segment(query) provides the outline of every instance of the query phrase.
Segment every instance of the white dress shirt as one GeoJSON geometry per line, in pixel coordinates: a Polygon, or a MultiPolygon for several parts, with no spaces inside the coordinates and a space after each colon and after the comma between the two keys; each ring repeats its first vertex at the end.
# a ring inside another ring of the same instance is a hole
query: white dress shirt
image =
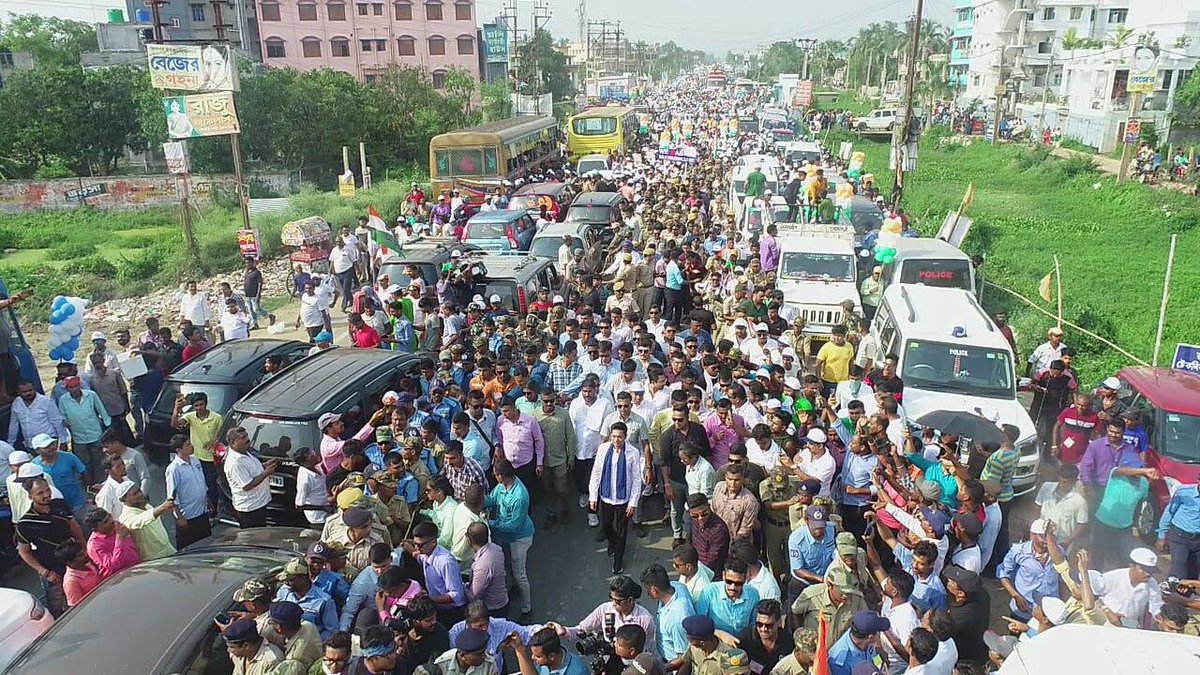
{"type": "Polygon", "coordinates": [[[244,513],[248,513],[266,506],[271,501],[271,493],[268,479],[263,481],[253,488],[247,489],[248,484],[265,470],[263,464],[253,455],[236,452],[231,449],[226,456],[223,468],[231,489],[232,503],[235,510],[244,513]]]}
{"type": "Polygon", "coordinates": [[[626,443],[621,451],[615,450],[612,443],[603,443],[598,450],[589,481],[589,502],[602,502],[612,505],[626,505],[630,508],[636,508],[640,500],[643,485],[642,472],[642,456],[639,450],[626,443]],[[621,469],[627,471],[626,500],[617,499],[618,473],[621,469]],[[610,482],[609,491],[611,497],[601,497],[601,483],[606,464],[612,465],[609,475],[610,482]]]}
{"type": "Polygon", "coordinates": [[[206,292],[198,291],[194,294],[184,292],[180,298],[180,314],[183,318],[187,319],[197,326],[202,326],[210,321],[212,317],[206,292]]]}

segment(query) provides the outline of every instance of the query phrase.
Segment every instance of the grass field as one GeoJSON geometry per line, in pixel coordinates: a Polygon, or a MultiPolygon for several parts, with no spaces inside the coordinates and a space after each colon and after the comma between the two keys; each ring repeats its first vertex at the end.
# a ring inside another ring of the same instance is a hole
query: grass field
{"type": "MultiPolygon", "coordinates": [[[[1111,340],[1146,361],[1151,361],[1171,233],[1179,234],[1160,363],[1169,363],[1177,342],[1195,343],[1200,337],[1200,265],[1200,201],[1179,193],[1130,183],[1118,185],[1113,178],[1099,176],[1086,159],[1057,159],[1040,149],[1003,145],[995,148],[976,138],[970,145],[938,145],[939,135],[932,133],[923,141],[917,171],[910,176],[902,205],[924,233],[934,234],[949,210],[958,208],[968,184],[974,182],[977,191],[969,214],[975,221],[963,249],[986,255],[985,278],[1034,300],[1047,311],[1056,312],[1055,305],[1038,300],[1038,282],[1053,269],[1053,255],[1058,254],[1062,271],[1064,318],[1111,340]]],[[[990,309],[1007,309],[1024,355],[1044,339],[1044,331],[1055,322],[1005,293],[985,290],[985,304],[990,309]]],[[[1129,362],[1128,358],[1067,327],[1067,342],[1083,350],[1077,363],[1087,384],[1093,384],[1129,362]]],[[[886,189],[891,187],[887,144],[855,140],[855,149],[867,153],[867,168],[886,189]]]]}

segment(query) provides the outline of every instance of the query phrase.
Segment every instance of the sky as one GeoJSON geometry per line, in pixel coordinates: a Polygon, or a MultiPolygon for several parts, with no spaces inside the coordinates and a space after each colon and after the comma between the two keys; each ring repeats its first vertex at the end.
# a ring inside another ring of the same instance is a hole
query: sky
{"type": "MultiPolygon", "coordinates": [[[[738,3],[727,0],[588,0],[588,20],[618,20],[631,41],[663,42],[672,40],[684,47],[718,54],[767,45],[778,40],[798,38],[837,39],[848,37],[869,23],[890,20],[902,21],[915,10],[915,0],[859,0],[848,7],[836,2],[813,2],[809,0],[744,0],[738,3]]],[[[0,18],[12,13],[51,14],[84,21],[103,21],[109,7],[125,7],[123,0],[0,0],[0,18]]],[[[551,15],[547,28],[556,36],[576,40],[579,34],[576,8],[578,0],[547,0],[551,15]]],[[[925,16],[948,24],[952,18],[954,0],[925,0],[925,16]]],[[[489,21],[501,12],[505,0],[476,0],[479,22],[489,21]]]]}

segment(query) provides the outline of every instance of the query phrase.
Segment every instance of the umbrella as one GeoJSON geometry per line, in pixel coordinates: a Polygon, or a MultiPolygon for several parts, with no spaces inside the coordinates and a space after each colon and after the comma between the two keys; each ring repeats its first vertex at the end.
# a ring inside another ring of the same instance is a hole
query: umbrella
{"type": "Polygon", "coordinates": [[[971,439],[977,442],[1002,444],[1008,440],[1004,432],[990,420],[978,414],[962,411],[939,410],[930,412],[919,418],[917,424],[939,430],[944,434],[953,434],[971,439]]]}

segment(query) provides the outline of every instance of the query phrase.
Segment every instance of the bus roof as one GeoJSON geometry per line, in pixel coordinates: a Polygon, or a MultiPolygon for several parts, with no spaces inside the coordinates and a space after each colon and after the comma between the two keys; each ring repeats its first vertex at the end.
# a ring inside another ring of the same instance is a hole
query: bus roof
{"type": "Polygon", "coordinates": [[[556,120],[552,116],[520,116],[512,118],[494,121],[438,135],[431,140],[431,147],[448,147],[477,144],[482,140],[480,136],[494,136],[493,143],[506,143],[541,130],[558,126],[556,120]]]}
{"type": "Polygon", "coordinates": [[[621,106],[597,106],[584,111],[574,116],[575,119],[581,119],[600,117],[623,117],[636,112],[633,107],[621,106]]]}

